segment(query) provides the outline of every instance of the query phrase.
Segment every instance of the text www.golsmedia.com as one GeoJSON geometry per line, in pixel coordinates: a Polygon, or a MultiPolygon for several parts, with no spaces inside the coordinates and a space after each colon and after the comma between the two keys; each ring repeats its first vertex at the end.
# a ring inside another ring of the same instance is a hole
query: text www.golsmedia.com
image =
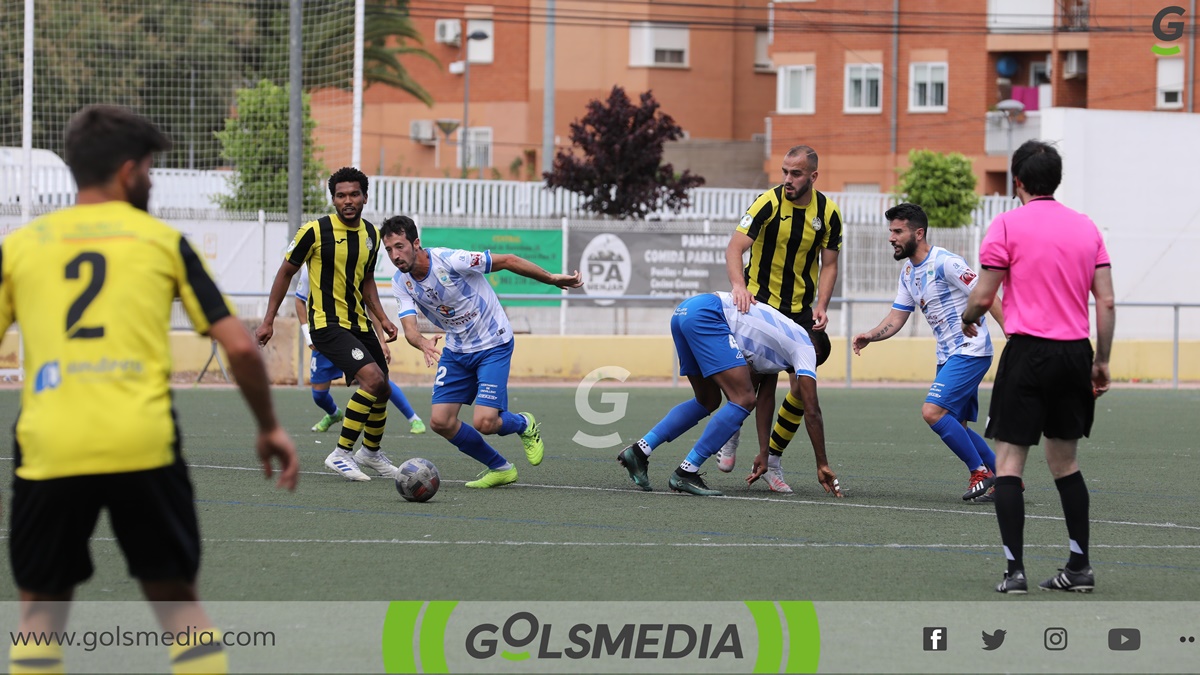
{"type": "Polygon", "coordinates": [[[219,643],[228,647],[275,647],[276,637],[273,631],[251,631],[217,632],[190,627],[182,632],[122,630],[118,625],[114,630],[91,631],[9,632],[11,645],[56,645],[64,647],[78,646],[89,652],[101,648],[108,648],[192,646],[201,646],[219,643]]]}

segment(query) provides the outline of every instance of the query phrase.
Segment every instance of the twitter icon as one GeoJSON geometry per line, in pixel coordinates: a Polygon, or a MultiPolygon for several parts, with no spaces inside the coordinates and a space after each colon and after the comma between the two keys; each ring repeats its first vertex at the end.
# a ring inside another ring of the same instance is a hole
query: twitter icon
{"type": "Polygon", "coordinates": [[[1007,632],[1004,630],[997,629],[994,633],[990,634],[985,631],[982,632],[982,638],[984,645],[982,649],[987,651],[991,651],[997,649],[1002,646],[1007,632]]]}

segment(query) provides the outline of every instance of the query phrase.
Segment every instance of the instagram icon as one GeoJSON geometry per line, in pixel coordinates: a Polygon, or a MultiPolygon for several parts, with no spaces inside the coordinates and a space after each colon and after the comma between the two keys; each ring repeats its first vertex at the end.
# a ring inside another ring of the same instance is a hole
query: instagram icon
{"type": "Polygon", "coordinates": [[[1068,633],[1066,629],[1061,627],[1054,627],[1052,628],[1047,628],[1044,634],[1044,646],[1046,650],[1057,651],[1066,650],[1068,642],[1068,633]]]}

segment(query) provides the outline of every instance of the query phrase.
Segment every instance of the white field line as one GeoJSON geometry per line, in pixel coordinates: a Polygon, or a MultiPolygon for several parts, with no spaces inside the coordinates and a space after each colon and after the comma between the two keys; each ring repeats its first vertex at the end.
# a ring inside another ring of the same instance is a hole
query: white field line
{"type": "MultiPolygon", "coordinates": [[[[782,497],[751,497],[726,495],[721,497],[709,497],[705,499],[721,499],[773,503],[791,505],[811,505],[850,508],[876,509],[906,512],[939,513],[975,516],[995,517],[993,509],[976,509],[970,510],[866,504],[831,497],[821,501],[782,497]]],[[[517,483],[505,487],[505,489],[540,489],[627,493],[663,497],[679,497],[674,492],[667,490],[646,492],[639,489],[517,483]]],[[[1154,523],[1092,519],[1092,524],[1124,525],[1142,527],[1200,531],[1200,526],[1171,523],[1154,523]]],[[[233,470],[238,471],[261,471],[260,467],[242,467],[196,464],[188,467],[194,469],[233,470]]],[[[1064,521],[1063,517],[1025,514],[1026,519],[1037,520],[1064,521]]],[[[334,476],[330,471],[303,471],[304,474],[334,476]]],[[[442,483],[464,483],[458,480],[443,480],[442,483]]]]}

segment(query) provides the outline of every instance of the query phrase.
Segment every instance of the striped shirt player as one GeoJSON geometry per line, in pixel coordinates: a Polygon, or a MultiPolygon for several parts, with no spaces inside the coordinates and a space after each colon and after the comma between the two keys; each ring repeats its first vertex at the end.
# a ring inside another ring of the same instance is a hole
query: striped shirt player
{"type": "MultiPolygon", "coordinates": [[[[889,313],[881,323],[869,332],[855,336],[853,346],[856,355],[871,342],[887,339],[897,333],[916,309],[920,308],[936,337],[936,373],[922,409],[923,418],[931,428],[966,466],[970,476],[964,499],[982,498],[995,471],[995,455],[981,436],[967,425],[978,417],[978,387],[993,362],[993,346],[985,318],[975,336],[969,337],[964,334],[959,317],[966,307],[969,294],[978,282],[976,274],[962,257],[940,247],[930,245],[927,238],[928,222],[925,212],[917,205],[901,204],[885,212],[890,241],[896,260],[906,260],[900,272],[896,298],[889,313]]],[[[996,320],[1002,318],[997,309],[996,320]]]]}
{"type": "MultiPolygon", "coordinates": [[[[789,149],[782,162],[783,183],[761,194],[750,207],[731,236],[726,252],[727,272],[737,306],[745,312],[753,299],[779,310],[807,330],[816,347],[818,366],[828,358],[832,348],[826,330],[828,305],[833,295],[843,234],[842,218],[835,201],[814,188],[818,175],[818,153],[807,145],[798,145],[789,149]]],[[[771,466],[765,480],[770,490],[783,493],[792,491],[784,479],[780,459],[802,420],[804,407],[798,398],[785,398],[778,408],[776,421],[770,437],[771,466]]],[[[725,472],[733,471],[740,434],[736,434],[718,455],[718,470],[725,472]]]]}
{"type": "Polygon", "coordinates": [[[535,466],[542,462],[544,450],[537,422],[531,414],[508,412],[507,385],[514,345],[511,326],[495,292],[484,275],[505,270],[560,288],[580,286],[581,275],[553,274],[518,256],[480,251],[422,247],[415,223],[404,215],[385,220],[381,232],[385,250],[396,268],[392,288],[398,307],[398,314],[407,342],[424,354],[427,366],[437,364],[432,397],[431,427],[460,450],[486,467],[477,480],[466,482],[467,488],[491,488],[516,482],[517,468],[484,440],[483,434],[519,434],[529,463],[535,466]],[[435,339],[425,338],[418,329],[417,312],[445,332],[446,346],[439,352],[435,339]],[[474,404],[472,424],[463,423],[457,418],[462,406],[474,404]]]}
{"type": "Polygon", "coordinates": [[[272,284],[266,312],[256,334],[264,346],[273,336],[273,322],[293,276],[303,267],[308,267],[307,322],[312,345],[345,376],[347,384],[358,384],[346,407],[336,448],[326,457],[325,466],[349,481],[367,481],[371,478],[358,467],[363,464],[385,478],[391,478],[396,468],[380,448],[386,427],[388,398],[390,394],[387,360],[369,314],[373,315],[388,339],[396,338],[397,330],[383,310],[373,276],[379,252],[380,237],[374,225],[360,216],[366,203],[369,179],[354,167],[343,167],[331,175],[327,182],[335,212],[299,227],[272,284]],[[362,445],[356,453],[355,446],[361,436],[362,445]]]}
{"type": "MultiPolygon", "coordinates": [[[[776,309],[763,304],[751,305],[746,313],[740,312],[731,293],[702,294],[685,300],[675,309],[671,322],[671,331],[680,363],[680,374],[689,378],[695,397],[674,407],[652,430],[618,455],[618,462],[624,466],[633,482],[644,490],[651,490],[647,470],[650,453],[660,444],[674,440],[710,414],[715,414],[687,456],[671,476],[668,484],[672,490],[703,496],[722,495],[720,491],[708,487],[698,472],[702,464],[730,439],[768,389],[773,390],[778,372],[791,371],[798,375],[792,381],[792,391],[806,406],[805,422],[818,464],[818,479],[827,492],[842,496],[835,474],[829,468],[825,453],[823,423],[816,395],[816,355],[811,339],[802,327],[776,309]]],[[[748,481],[752,483],[767,472],[768,443],[763,438],[748,481]]]]}

